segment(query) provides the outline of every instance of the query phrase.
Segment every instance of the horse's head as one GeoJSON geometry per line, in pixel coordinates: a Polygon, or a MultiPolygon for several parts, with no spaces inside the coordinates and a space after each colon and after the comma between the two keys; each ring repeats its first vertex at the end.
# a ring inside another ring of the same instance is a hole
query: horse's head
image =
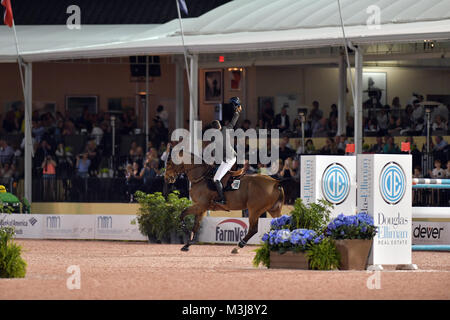
{"type": "Polygon", "coordinates": [[[167,183],[171,184],[175,182],[178,176],[182,171],[182,167],[184,167],[180,164],[178,165],[174,163],[171,155],[172,149],[170,147],[168,157],[166,162],[166,166],[164,178],[167,183]]]}

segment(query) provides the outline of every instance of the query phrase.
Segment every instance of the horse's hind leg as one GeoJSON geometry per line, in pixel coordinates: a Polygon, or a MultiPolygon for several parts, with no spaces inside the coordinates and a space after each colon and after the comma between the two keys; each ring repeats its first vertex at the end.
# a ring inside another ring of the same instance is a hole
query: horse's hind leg
{"type": "Polygon", "coordinates": [[[239,253],[239,249],[244,247],[247,243],[258,231],[258,221],[259,217],[262,213],[258,215],[256,215],[256,219],[253,215],[251,211],[249,213],[249,224],[250,224],[248,233],[246,235],[238,244],[238,247],[235,247],[232,251],[233,255],[239,253]]]}

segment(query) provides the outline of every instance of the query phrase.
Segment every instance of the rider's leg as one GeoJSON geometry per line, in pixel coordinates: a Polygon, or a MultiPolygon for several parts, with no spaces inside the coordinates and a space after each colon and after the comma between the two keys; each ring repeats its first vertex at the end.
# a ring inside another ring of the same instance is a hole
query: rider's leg
{"type": "Polygon", "coordinates": [[[236,161],[236,157],[232,159],[225,162],[222,162],[217,171],[213,179],[218,193],[220,198],[217,202],[218,203],[222,204],[226,204],[226,203],[223,191],[223,186],[221,182],[221,180],[225,175],[233,166],[236,161]]]}

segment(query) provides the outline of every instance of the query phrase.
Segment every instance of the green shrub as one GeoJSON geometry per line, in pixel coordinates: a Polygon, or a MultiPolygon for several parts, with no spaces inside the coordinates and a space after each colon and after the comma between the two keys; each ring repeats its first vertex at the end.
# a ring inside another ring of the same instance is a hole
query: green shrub
{"type": "Polygon", "coordinates": [[[21,278],[25,277],[26,271],[26,262],[22,259],[21,254],[22,249],[20,245],[15,244],[12,240],[14,233],[14,228],[6,227],[4,228],[0,228],[0,278],[21,278]]]}
{"type": "MultiPolygon", "coordinates": [[[[147,194],[138,190],[135,194],[135,198],[138,202],[140,206],[136,219],[138,223],[140,232],[144,235],[155,238],[160,241],[170,236],[170,232],[175,232],[180,235],[184,232],[181,227],[180,214],[193,203],[190,200],[184,197],[180,198],[177,190],[168,195],[167,200],[160,191],[152,194],[147,194]]],[[[193,217],[190,216],[185,218],[186,227],[191,230],[193,226],[193,217]]]]}
{"type": "Polygon", "coordinates": [[[269,244],[268,242],[264,242],[261,247],[257,248],[259,249],[253,250],[256,252],[255,256],[253,260],[253,267],[257,267],[261,264],[269,269],[270,265],[270,249],[269,244]]]}
{"type": "Polygon", "coordinates": [[[326,226],[330,219],[330,209],[333,208],[333,205],[325,200],[320,200],[316,203],[304,204],[302,198],[297,198],[295,202],[293,211],[291,211],[292,220],[292,224],[294,227],[294,229],[308,229],[313,230],[318,233],[321,233],[326,226]]]}
{"type": "Polygon", "coordinates": [[[340,260],[340,256],[332,239],[328,238],[324,238],[320,243],[309,246],[306,252],[308,258],[309,264],[309,268],[313,270],[330,270],[339,268],[340,260]]]}

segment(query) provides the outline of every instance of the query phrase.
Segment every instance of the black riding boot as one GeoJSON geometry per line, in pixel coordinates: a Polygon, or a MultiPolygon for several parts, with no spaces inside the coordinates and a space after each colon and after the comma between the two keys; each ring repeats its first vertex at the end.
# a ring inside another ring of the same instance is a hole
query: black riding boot
{"type": "Polygon", "coordinates": [[[223,191],[223,187],[221,181],[217,180],[216,179],[215,184],[216,188],[220,198],[216,203],[223,205],[227,204],[226,203],[223,191]]]}

